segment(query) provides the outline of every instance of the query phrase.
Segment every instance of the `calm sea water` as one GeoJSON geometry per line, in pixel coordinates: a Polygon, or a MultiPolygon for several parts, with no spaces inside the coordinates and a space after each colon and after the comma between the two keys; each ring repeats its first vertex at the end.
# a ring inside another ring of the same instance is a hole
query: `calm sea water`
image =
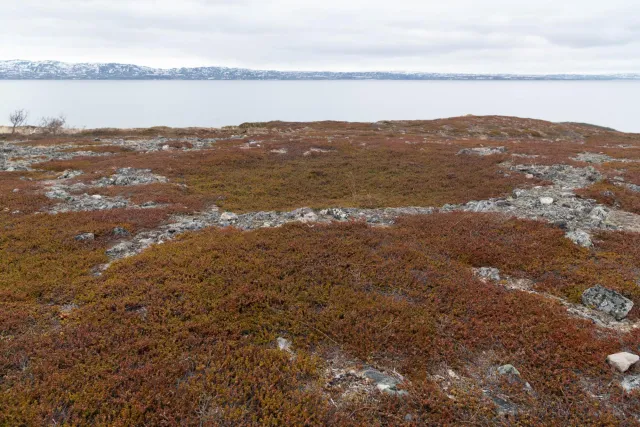
{"type": "Polygon", "coordinates": [[[160,125],[179,127],[197,126],[214,127],[258,121],[280,120],[291,121],[341,120],[348,121],[371,121],[401,119],[430,119],[464,115],[505,115],[536,118],[554,121],[580,121],[605,126],[628,132],[640,132],[640,111],[637,106],[640,98],[640,82],[615,81],[611,82],[499,82],[434,81],[168,81],[0,81],[0,124],[7,124],[9,111],[18,108],[29,109],[32,125],[40,117],[64,113],[72,127],[146,127],[160,125]]]}

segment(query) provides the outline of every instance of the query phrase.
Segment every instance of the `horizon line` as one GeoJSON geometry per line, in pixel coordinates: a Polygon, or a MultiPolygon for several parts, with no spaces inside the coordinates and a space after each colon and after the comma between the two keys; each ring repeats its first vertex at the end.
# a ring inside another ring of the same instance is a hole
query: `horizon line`
{"type": "Polygon", "coordinates": [[[618,76],[631,75],[640,76],[640,72],[602,72],[598,73],[592,72],[552,72],[542,73],[520,72],[486,72],[426,71],[386,70],[370,70],[338,71],[326,69],[303,70],[299,69],[291,70],[284,70],[276,68],[255,68],[235,66],[211,65],[189,66],[159,67],[144,65],[126,62],[100,61],[75,62],[52,59],[40,60],[18,59],[0,59],[0,62],[21,62],[44,63],[56,63],[72,65],[123,65],[141,67],[159,70],[167,70],[209,68],[256,71],[263,71],[283,73],[322,73],[345,74],[361,73],[365,74],[376,73],[403,74],[449,75],[484,76],[493,76],[497,75],[510,76],[537,76],[541,77],[548,76],[618,76]]]}

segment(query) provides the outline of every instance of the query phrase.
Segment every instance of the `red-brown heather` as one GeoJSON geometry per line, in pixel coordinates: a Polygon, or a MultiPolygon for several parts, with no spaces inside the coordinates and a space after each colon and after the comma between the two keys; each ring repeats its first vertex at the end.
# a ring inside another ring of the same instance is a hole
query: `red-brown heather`
{"type": "MultiPolygon", "coordinates": [[[[640,417],[640,394],[620,388],[621,375],[605,364],[607,355],[621,351],[640,352],[640,328],[605,328],[569,312],[565,304],[580,304],[581,292],[599,283],[636,303],[627,320],[630,325],[640,321],[640,234],[631,230],[593,230],[593,247],[576,246],[557,224],[494,213],[450,212],[401,217],[391,226],[372,226],[363,222],[299,223],[250,231],[214,227],[188,233],[113,264],[99,277],[94,267],[109,262],[106,250],[122,238],[112,232],[118,226],[134,235],[170,222],[171,215],[197,212],[213,206],[236,213],[303,208],[439,206],[504,196],[516,189],[549,184],[505,168],[505,162],[542,165],[561,164],[586,167],[579,153],[600,153],[616,160],[591,164],[604,179],[576,193],[618,210],[640,213],[640,194],[627,185],[640,185],[640,137],[582,124],[556,124],[528,119],[471,116],[431,121],[360,123],[252,123],[224,129],[188,129],[100,130],[12,143],[27,146],[78,145],[78,150],[101,154],[33,164],[33,171],[0,172],[0,425],[513,425],[636,425],[640,417]],[[47,213],[58,201],[45,197],[45,184],[67,169],[84,171],[68,183],[90,183],[125,167],[147,169],[168,179],[166,183],[95,188],[91,194],[123,197],[139,205],[151,201],[159,205],[149,209],[122,208],[87,212],[47,213]],[[405,379],[397,386],[409,393],[403,396],[384,393],[349,372],[367,366],[405,379]],[[495,266],[504,277],[529,280],[532,289],[516,290],[474,276],[472,268],[495,266]],[[127,145],[159,136],[172,139],[160,151],[136,151],[127,145]],[[497,366],[513,364],[532,390],[494,373],[497,366]],[[505,146],[506,152],[487,156],[457,155],[461,148],[505,146]],[[198,150],[182,137],[219,138],[217,142],[198,150]],[[291,353],[277,348],[278,336],[291,342],[291,353]],[[94,233],[93,241],[75,240],[82,233],[94,233]],[[334,374],[345,371],[340,383],[334,374]]],[[[638,365],[625,375],[640,374],[638,365]]]]}

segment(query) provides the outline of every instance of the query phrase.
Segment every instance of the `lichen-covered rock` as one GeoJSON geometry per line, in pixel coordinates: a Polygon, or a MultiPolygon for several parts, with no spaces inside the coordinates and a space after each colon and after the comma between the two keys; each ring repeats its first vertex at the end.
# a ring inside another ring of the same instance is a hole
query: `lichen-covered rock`
{"type": "Polygon", "coordinates": [[[625,391],[630,392],[637,390],[640,390],[640,375],[636,375],[632,376],[629,376],[623,379],[621,383],[621,385],[625,391]]]}
{"type": "Polygon", "coordinates": [[[125,186],[142,185],[154,183],[163,183],[168,182],[166,178],[152,173],[150,169],[139,169],[127,167],[118,169],[115,174],[101,179],[95,182],[94,184],[101,187],[108,186],[125,186]]]}
{"type": "Polygon", "coordinates": [[[112,230],[112,234],[115,236],[122,237],[127,237],[131,235],[129,231],[122,227],[116,227],[112,230]]]}
{"type": "Polygon", "coordinates": [[[601,153],[596,153],[584,152],[579,154],[571,160],[581,161],[589,163],[598,164],[617,160],[605,154],[601,153]]]}
{"type": "Polygon", "coordinates": [[[234,222],[238,220],[238,215],[235,214],[231,212],[225,212],[221,214],[219,219],[223,222],[234,222]]]}
{"type": "Polygon", "coordinates": [[[482,279],[486,279],[494,281],[501,281],[500,273],[499,269],[491,267],[482,267],[474,269],[474,275],[482,279]]]}
{"type": "Polygon", "coordinates": [[[92,241],[95,239],[95,235],[92,233],[82,233],[80,234],[75,236],[74,239],[77,241],[92,241]]]}
{"type": "Polygon", "coordinates": [[[457,154],[460,155],[469,155],[486,156],[505,153],[508,150],[504,147],[479,147],[475,148],[461,149],[457,154]]]}
{"type": "Polygon", "coordinates": [[[583,247],[592,247],[593,245],[590,234],[583,230],[574,230],[574,231],[567,232],[565,236],[576,244],[583,247]]]}
{"type": "Polygon", "coordinates": [[[514,375],[519,376],[521,375],[519,371],[513,365],[509,364],[505,365],[504,365],[497,368],[498,373],[502,375],[514,375]]]}
{"type": "Polygon", "coordinates": [[[106,251],[108,256],[115,259],[124,258],[135,254],[137,249],[135,245],[131,242],[123,242],[114,246],[106,251]]]}
{"type": "Polygon", "coordinates": [[[83,174],[84,173],[80,170],[66,170],[57,178],[60,180],[70,179],[78,176],[83,174]]]}
{"type": "Polygon", "coordinates": [[[619,293],[601,286],[601,284],[583,291],[582,300],[583,304],[587,306],[609,314],[619,321],[625,318],[633,307],[633,302],[619,293]]]}
{"type": "Polygon", "coordinates": [[[388,394],[399,396],[404,396],[408,395],[408,391],[396,389],[401,382],[400,380],[394,377],[385,374],[375,369],[370,368],[363,371],[361,375],[371,381],[375,383],[377,388],[381,391],[388,394]]]}
{"type": "Polygon", "coordinates": [[[514,367],[514,366],[510,364],[506,364],[497,368],[497,373],[507,378],[509,382],[521,385],[527,392],[533,392],[533,389],[529,383],[522,379],[521,375],[518,369],[514,367]]]}

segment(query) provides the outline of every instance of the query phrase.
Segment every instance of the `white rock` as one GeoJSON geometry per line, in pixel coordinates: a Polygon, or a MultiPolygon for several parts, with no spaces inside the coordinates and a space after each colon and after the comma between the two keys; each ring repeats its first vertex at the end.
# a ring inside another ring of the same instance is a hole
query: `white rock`
{"type": "Polygon", "coordinates": [[[315,222],[318,220],[318,215],[313,212],[308,212],[306,213],[297,220],[304,223],[315,222]]]}
{"type": "Polygon", "coordinates": [[[282,337],[278,337],[277,340],[277,344],[279,349],[283,351],[292,352],[291,345],[292,347],[292,342],[282,337]]]}
{"type": "Polygon", "coordinates": [[[609,364],[617,370],[622,373],[626,372],[629,368],[640,360],[640,356],[626,352],[623,352],[610,355],[606,359],[609,364]]]}
{"type": "Polygon", "coordinates": [[[540,203],[543,205],[549,205],[553,204],[554,200],[552,197],[540,197],[540,203]]]}
{"type": "Polygon", "coordinates": [[[92,198],[97,200],[98,199],[102,199],[102,196],[100,195],[96,195],[98,194],[90,196],[92,197],[92,198]]]}
{"type": "Polygon", "coordinates": [[[231,212],[225,212],[221,214],[220,219],[222,221],[226,221],[226,222],[238,220],[238,216],[235,214],[231,212]]]}
{"type": "Polygon", "coordinates": [[[162,150],[167,151],[171,150],[171,146],[167,145],[163,145],[162,148],[162,150]]]}

